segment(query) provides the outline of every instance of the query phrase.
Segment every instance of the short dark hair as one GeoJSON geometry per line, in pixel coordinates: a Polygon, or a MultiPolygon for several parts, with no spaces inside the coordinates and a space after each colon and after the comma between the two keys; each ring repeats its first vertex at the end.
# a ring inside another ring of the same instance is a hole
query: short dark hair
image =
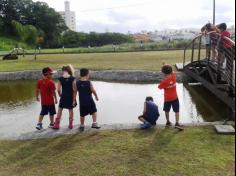
{"type": "Polygon", "coordinates": [[[52,70],[48,67],[42,69],[42,74],[45,76],[49,75],[47,74],[52,70]]]}
{"type": "Polygon", "coordinates": [[[212,26],[212,24],[211,23],[207,23],[205,27],[206,27],[207,30],[211,30],[212,26]]]}
{"type": "Polygon", "coordinates": [[[163,73],[167,75],[172,73],[173,71],[173,70],[172,66],[168,65],[164,65],[162,68],[162,73],[163,73]]]}
{"type": "Polygon", "coordinates": [[[83,77],[88,76],[89,72],[89,70],[85,68],[82,68],[80,71],[80,76],[83,77]]]}
{"type": "Polygon", "coordinates": [[[146,97],[146,101],[150,101],[154,102],[154,101],[153,97],[149,96],[150,97],[146,97]]]}
{"type": "Polygon", "coordinates": [[[224,30],[224,31],[227,30],[227,24],[226,23],[222,23],[218,25],[219,29],[224,30]]]}

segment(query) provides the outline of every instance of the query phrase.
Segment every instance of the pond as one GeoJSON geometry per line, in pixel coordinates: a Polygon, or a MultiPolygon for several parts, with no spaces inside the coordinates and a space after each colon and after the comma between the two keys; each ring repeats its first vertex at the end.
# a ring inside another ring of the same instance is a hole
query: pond
{"type": "MultiPolygon", "coordinates": [[[[137,117],[143,112],[143,104],[146,96],[153,96],[160,109],[161,115],[160,119],[158,120],[158,124],[165,124],[165,118],[163,110],[163,91],[158,90],[156,84],[135,84],[115,83],[111,83],[95,81],[93,83],[97,90],[100,100],[97,104],[98,112],[98,122],[101,124],[122,124],[139,123],[137,117]]],[[[35,98],[35,81],[12,81],[8,82],[0,82],[0,137],[13,136],[17,136],[24,133],[35,131],[35,128],[40,110],[40,105],[35,98]]],[[[201,86],[190,87],[183,84],[178,84],[177,88],[181,105],[181,123],[196,123],[216,121],[226,119],[227,115],[229,112],[226,106],[218,100],[209,92],[201,86]]],[[[62,125],[68,125],[68,113],[65,111],[63,116],[62,125]]],[[[75,110],[75,124],[79,124],[79,110],[77,106],[75,110]]],[[[46,116],[44,123],[47,126],[49,122],[49,118],[46,116]]],[[[87,126],[91,123],[91,119],[89,116],[86,121],[87,126]]],[[[174,113],[171,118],[174,123],[174,113]]]]}

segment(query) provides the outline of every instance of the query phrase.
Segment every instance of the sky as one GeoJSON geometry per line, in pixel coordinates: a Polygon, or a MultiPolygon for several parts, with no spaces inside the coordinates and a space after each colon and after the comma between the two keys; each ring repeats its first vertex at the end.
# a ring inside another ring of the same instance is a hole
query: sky
{"type": "MultiPolygon", "coordinates": [[[[76,12],[77,26],[77,31],[90,32],[90,31],[101,32],[118,32],[127,33],[128,31],[133,32],[139,32],[143,30],[147,31],[151,31],[169,29],[195,28],[199,28],[208,22],[212,22],[213,10],[213,0],[70,0],[71,6],[71,10],[76,12]]],[[[235,25],[235,0],[216,0],[216,23],[226,22],[230,26],[235,25]]],[[[57,11],[64,11],[64,0],[39,0],[47,3],[57,11]]]]}

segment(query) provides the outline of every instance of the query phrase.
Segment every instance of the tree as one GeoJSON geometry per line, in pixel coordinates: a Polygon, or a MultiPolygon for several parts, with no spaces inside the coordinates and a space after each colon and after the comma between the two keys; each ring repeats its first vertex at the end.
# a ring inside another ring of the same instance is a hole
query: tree
{"type": "Polygon", "coordinates": [[[11,22],[12,27],[12,31],[14,35],[19,39],[17,40],[23,41],[24,41],[24,40],[26,36],[25,37],[26,34],[24,30],[24,28],[22,24],[14,20],[11,22]]]}
{"type": "Polygon", "coordinates": [[[44,37],[45,41],[45,45],[49,47],[52,46],[57,45],[60,41],[61,33],[66,30],[67,30],[67,28],[62,18],[59,13],[58,13],[53,9],[49,7],[46,3],[40,2],[34,2],[31,0],[0,0],[0,17],[2,17],[4,25],[4,30],[6,34],[12,34],[14,35],[16,31],[15,30],[12,26],[12,21],[16,21],[23,25],[31,25],[35,26],[38,30],[42,31],[45,35],[44,37]]]}
{"type": "Polygon", "coordinates": [[[25,42],[29,43],[27,44],[35,45],[37,41],[38,36],[38,32],[36,28],[34,26],[30,25],[26,25],[24,28],[25,35],[26,34],[27,34],[25,38],[25,42]]]}
{"type": "Polygon", "coordinates": [[[3,32],[4,27],[4,23],[1,17],[0,18],[0,33],[3,32]]]}

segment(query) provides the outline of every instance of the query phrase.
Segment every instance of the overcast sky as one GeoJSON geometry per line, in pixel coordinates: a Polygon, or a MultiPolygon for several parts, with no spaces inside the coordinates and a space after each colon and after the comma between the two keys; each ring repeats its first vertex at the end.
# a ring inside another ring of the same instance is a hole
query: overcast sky
{"type": "MultiPolygon", "coordinates": [[[[212,8],[213,0],[70,0],[71,4],[71,10],[76,12],[77,24],[77,30],[87,32],[91,31],[102,32],[106,31],[127,33],[128,31],[137,32],[144,30],[152,31],[157,30],[169,29],[192,28],[200,28],[205,23],[212,21],[212,8]]],[[[226,22],[230,26],[235,24],[235,0],[216,0],[216,17],[217,23],[226,22]]],[[[64,0],[40,0],[48,3],[50,7],[54,8],[58,11],[64,10],[64,0]]]]}

